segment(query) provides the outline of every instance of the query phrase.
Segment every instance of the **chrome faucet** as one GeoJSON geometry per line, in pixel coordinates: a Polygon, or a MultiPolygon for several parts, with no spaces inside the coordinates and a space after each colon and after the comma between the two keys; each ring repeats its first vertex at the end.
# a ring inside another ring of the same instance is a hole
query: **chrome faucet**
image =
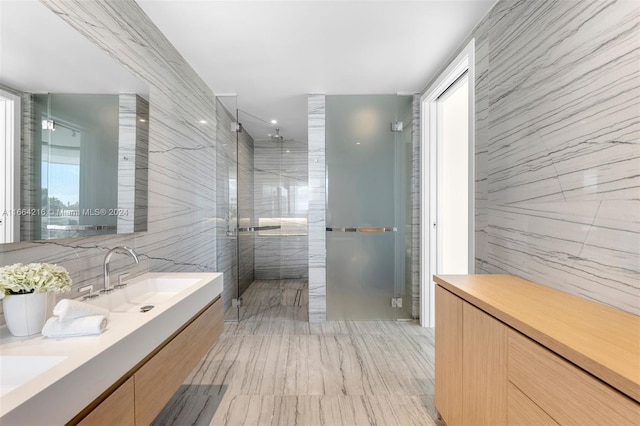
{"type": "Polygon", "coordinates": [[[107,254],[104,259],[103,267],[104,271],[104,288],[99,292],[104,293],[108,293],[114,290],[110,285],[109,276],[109,272],[108,265],[112,255],[117,252],[125,254],[130,254],[138,265],[139,261],[138,256],[134,249],[124,246],[119,246],[110,250],[107,254]]]}

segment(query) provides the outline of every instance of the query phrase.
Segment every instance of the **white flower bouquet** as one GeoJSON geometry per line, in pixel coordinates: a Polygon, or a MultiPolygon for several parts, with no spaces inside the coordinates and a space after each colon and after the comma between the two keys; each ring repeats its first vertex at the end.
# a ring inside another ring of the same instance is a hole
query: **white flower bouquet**
{"type": "Polygon", "coordinates": [[[39,293],[50,292],[60,293],[69,291],[71,288],[72,281],[67,270],[63,267],[57,265],[45,263],[32,263],[28,264],[19,263],[7,266],[0,268],[0,300],[6,295],[15,294],[39,293]]]}

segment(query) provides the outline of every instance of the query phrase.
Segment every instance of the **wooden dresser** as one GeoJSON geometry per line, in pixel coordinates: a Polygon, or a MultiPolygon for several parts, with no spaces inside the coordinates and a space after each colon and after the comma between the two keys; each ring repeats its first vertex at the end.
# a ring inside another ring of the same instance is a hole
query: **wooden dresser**
{"type": "Polygon", "coordinates": [[[433,277],[436,282],[436,365],[435,404],[441,418],[448,425],[559,425],[569,424],[592,425],[640,425],[640,317],[509,275],[445,275],[433,277]]]}

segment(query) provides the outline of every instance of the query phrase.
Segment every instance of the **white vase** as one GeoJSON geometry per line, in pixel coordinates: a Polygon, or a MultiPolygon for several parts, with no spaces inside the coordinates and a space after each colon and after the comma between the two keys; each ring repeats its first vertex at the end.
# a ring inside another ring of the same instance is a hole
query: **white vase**
{"type": "Polygon", "coordinates": [[[27,336],[40,333],[46,321],[48,312],[48,293],[30,293],[28,294],[6,295],[2,300],[5,320],[10,333],[15,336],[27,336]]]}

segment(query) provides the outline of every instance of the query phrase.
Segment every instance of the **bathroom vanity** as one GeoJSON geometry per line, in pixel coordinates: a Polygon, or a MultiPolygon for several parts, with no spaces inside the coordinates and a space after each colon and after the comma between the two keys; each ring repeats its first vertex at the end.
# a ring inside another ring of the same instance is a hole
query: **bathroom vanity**
{"type": "Polygon", "coordinates": [[[640,317],[509,275],[451,275],[436,277],[436,352],[435,403],[439,415],[448,426],[463,424],[492,425],[516,424],[525,425],[590,424],[637,424],[640,419],[640,317]]]}
{"type": "Polygon", "coordinates": [[[111,312],[106,330],[102,335],[53,339],[48,339],[40,335],[23,338],[11,337],[5,327],[0,331],[0,365],[3,369],[11,364],[34,367],[23,372],[1,377],[0,423],[4,425],[23,424],[150,424],[223,331],[222,273],[150,273],[134,279],[126,289],[112,293],[115,297],[100,297],[93,303],[108,307],[111,312]],[[152,304],[154,309],[142,313],[139,308],[152,304]]]}

